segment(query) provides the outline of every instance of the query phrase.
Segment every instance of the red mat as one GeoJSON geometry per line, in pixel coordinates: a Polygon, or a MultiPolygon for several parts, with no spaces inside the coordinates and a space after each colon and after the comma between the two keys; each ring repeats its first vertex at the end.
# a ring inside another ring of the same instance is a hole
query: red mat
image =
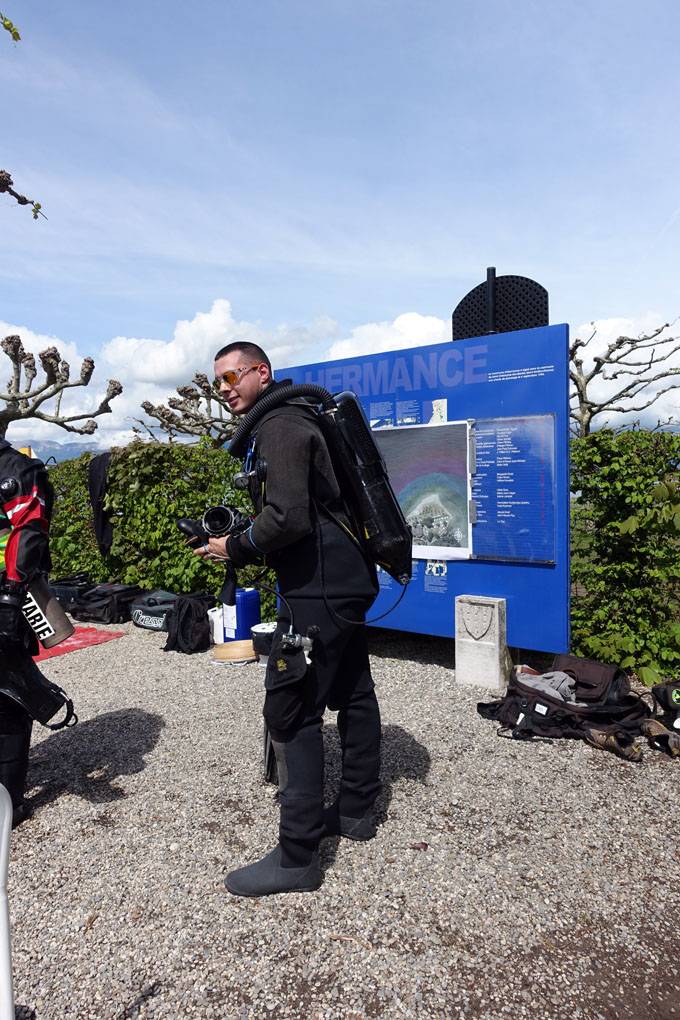
{"type": "Polygon", "coordinates": [[[110,632],[91,627],[76,627],[74,634],[50,649],[41,648],[39,654],[34,657],[34,661],[40,661],[47,658],[64,654],[87,647],[97,645],[124,636],[124,632],[110,632]]]}

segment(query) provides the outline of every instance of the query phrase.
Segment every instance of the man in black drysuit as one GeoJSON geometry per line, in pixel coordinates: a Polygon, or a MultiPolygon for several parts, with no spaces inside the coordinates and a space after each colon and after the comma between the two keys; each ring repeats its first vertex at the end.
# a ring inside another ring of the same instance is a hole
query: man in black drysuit
{"type": "MultiPolygon", "coordinates": [[[[39,644],[20,611],[27,587],[36,575],[48,571],[50,566],[48,534],[53,502],[53,491],[43,464],[13,449],[6,440],[0,438],[0,545],[4,546],[4,565],[0,558],[0,590],[0,687],[9,658],[31,664],[31,656],[37,653],[39,644]]],[[[10,793],[13,806],[13,826],[19,824],[31,812],[24,798],[32,723],[32,718],[20,702],[0,692],[0,780],[10,793]]]]}
{"type": "MultiPolygon", "coordinates": [[[[365,840],[376,834],[371,809],[379,790],[380,716],[370,668],[363,620],[378,591],[375,571],[349,530],[349,521],[327,447],[313,409],[304,400],[287,403],[268,411],[253,427],[246,464],[256,516],[245,534],[210,540],[199,554],[230,558],[236,567],[264,562],[275,571],[280,592],[292,611],[294,631],[302,635],[317,627],[308,669],[301,654],[292,669],[281,654],[280,636],[290,628],[289,610],[282,601],[268,662],[263,713],[271,736],[279,769],[280,811],[279,845],[262,860],[227,875],[226,886],[232,894],[256,896],[288,891],[313,891],[322,883],[317,844],[327,834],[365,840]],[[322,718],[326,706],[337,711],[342,753],[342,779],[338,800],[324,812],[322,718]]],[[[236,342],[219,351],[215,360],[216,377],[233,413],[243,415],[280,384],[273,381],[268,356],[255,344],[236,342]]]]}

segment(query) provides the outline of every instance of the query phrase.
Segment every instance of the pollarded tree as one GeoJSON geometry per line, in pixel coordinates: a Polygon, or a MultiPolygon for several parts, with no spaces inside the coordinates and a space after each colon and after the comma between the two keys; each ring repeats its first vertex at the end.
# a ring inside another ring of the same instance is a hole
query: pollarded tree
{"type": "MultiPolygon", "coordinates": [[[[205,374],[196,372],[193,379],[194,384],[177,387],[178,397],[168,398],[168,405],[154,405],[148,401],[142,402],[142,407],[146,414],[158,421],[161,429],[170,435],[171,439],[181,435],[210,438],[213,447],[220,448],[236,429],[236,420],[229,410],[228,405],[205,374]]],[[[146,424],[141,422],[145,429],[151,431],[146,424]]]]}
{"type": "MultiPolygon", "coordinates": [[[[573,433],[581,437],[590,434],[594,417],[605,414],[629,414],[643,411],[652,406],[663,394],[680,387],[680,368],[674,364],[675,357],[680,351],[680,338],[676,336],[661,336],[670,327],[667,323],[648,333],[636,337],[620,336],[609,343],[603,353],[590,355],[589,348],[596,338],[597,331],[595,323],[588,339],[575,338],[570,347],[570,377],[572,385],[570,415],[573,433]],[[584,356],[592,359],[592,367],[584,368],[584,356]],[[598,397],[594,395],[595,388],[604,395],[598,397]]],[[[664,424],[670,424],[675,420],[671,418],[664,424]]]]}
{"type": "Polygon", "coordinates": [[[70,365],[61,356],[55,347],[50,347],[38,354],[46,380],[37,382],[37,371],[34,354],[25,350],[19,336],[10,334],[0,342],[0,346],[12,363],[12,375],[3,391],[0,383],[0,437],[4,437],[9,424],[14,421],[34,418],[55,424],[67,431],[82,434],[93,434],[97,427],[94,418],[111,411],[110,401],[124,391],[121,383],[116,380],[109,380],[105,396],[96,410],[72,415],[61,414],[61,402],[66,389],[89,385],[95,366],[93,359],[89,357],[83,359],[78,380],[70,380],[70,365]],[[50,412],[44,405],[53,400],[54,404],[50,412]]]}

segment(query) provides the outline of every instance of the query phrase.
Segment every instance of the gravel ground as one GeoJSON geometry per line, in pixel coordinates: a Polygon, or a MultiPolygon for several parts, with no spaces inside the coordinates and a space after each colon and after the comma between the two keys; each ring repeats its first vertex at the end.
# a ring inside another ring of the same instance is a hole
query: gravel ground
{"type": "MultiPolygon", "coordinates": [[[[680,763],[649,750],[642,765],[632,765],[575,741],[523,744],[497,737],[495,725],[476,715],[476,702],[488,694],[454,684],[452,642],[371,632],[373,666],[383,717],[383,779],[378,836],[367,845],[330,839],[323,843],[324,883],[319,892],[247,900],[231,897],[222,886],[225,872],[261,856],[275,843],[277,811],[273,790],[261,780],[261,666],[212,666],[209,656],[162,652],[164,637],[127,625],[124,638],[43,662],[44,672],[73,695],[81,721],[73,730],[53,734],[36,726],[29,774],[36,814],[12,835],[10,882],[17,1017],[39,1020],[135,1020],[141,1018],[356,1020],[363,1018],[662,1018],[680,1017],[680,945],[675,908],[680,880],[678,833],[680,763]]],[[[338,737],[333,714],[325,726],[328,800],[337,786],[338,737]]]]}

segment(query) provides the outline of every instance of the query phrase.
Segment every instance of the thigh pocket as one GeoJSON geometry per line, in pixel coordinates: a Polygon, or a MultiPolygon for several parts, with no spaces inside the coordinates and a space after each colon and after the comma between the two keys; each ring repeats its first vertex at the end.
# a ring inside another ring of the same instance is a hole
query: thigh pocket
{"type": "Polygon", "coordinates": [[[307,663],[302,649],[290,649],[282,646],[282,633],[276,632],[273,639],[265,676],[265,698],[263,714],[268,727],[273,731],[284,731],[293,727],[304,711],[307,691],[307,663]]]}

